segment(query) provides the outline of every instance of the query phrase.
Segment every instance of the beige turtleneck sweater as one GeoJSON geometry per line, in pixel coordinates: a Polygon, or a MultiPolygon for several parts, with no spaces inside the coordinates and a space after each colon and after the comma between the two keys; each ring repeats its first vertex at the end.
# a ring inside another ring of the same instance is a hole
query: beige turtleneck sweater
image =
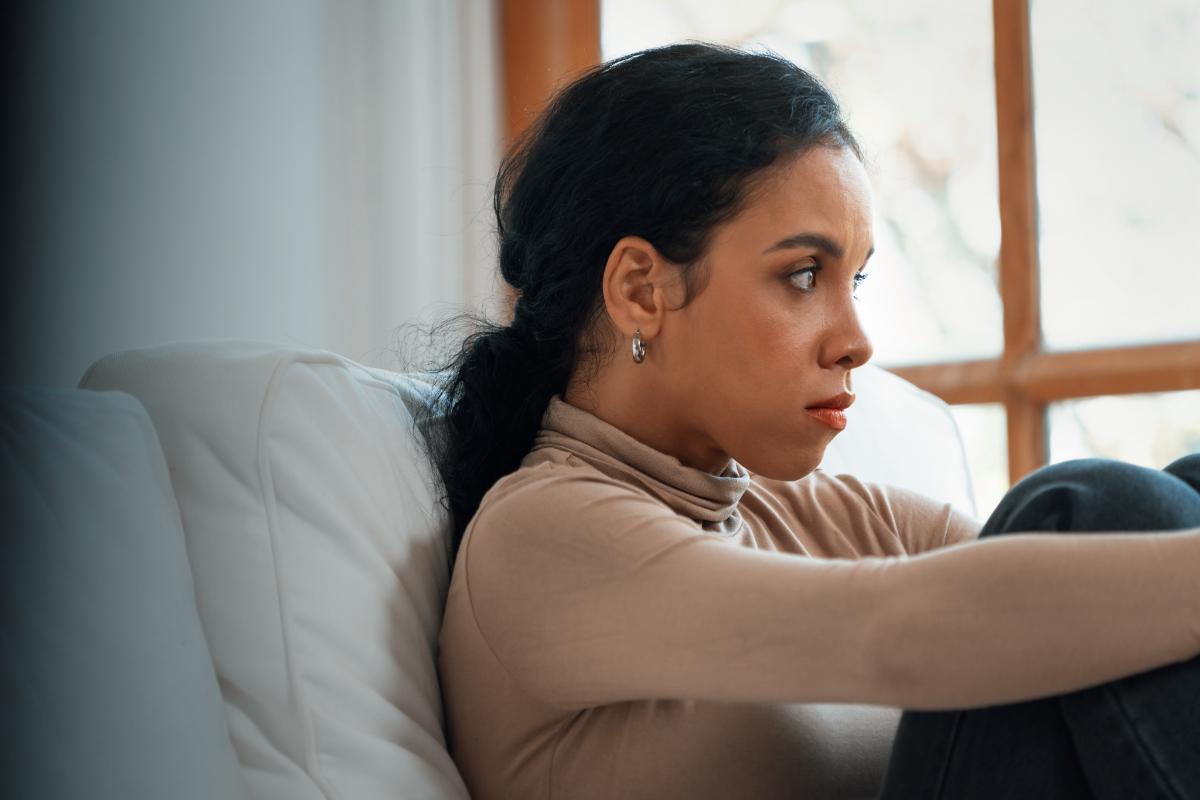
{"type": "MultiPolygon", "coordinates": [[[[939,677],[937,694],[913,681],[887,683],[877,669],[881,621],[894,598],[880,592],[887,569],[918,554],[976,538],[980,525],[948,504],[902,489],[817,470],[800,480],[783,482],[752,475],[733,459],[719,476],[689,467],[556,396],[550,400],[531,450],[517,470],[496,482],[466,529],[454,567],[440,639],[439,666],[449,748],[475,800],[498,798],[871,798],[880,788],[900,713],[901,685],[930,704],[986,704],[1055,687],[1056,674],[1019,673],[988,697],[970,680],[939,677]]],[[[927,556],[911,587],[944,581],[975,594],[988,562],[927,556]]],[[[977,626],[980,609],[968,607],[915,631],[969,648],[953,657],[998,660],[974,638],[953,635],[956,626],[977,626]]],[[[1147,646],[1181,659],[1194,651],[1177,626],[1147,646]]],[[[985,539],[963,547],[984,548],[1007,539],[1052,539],[1077,549],[1082,537],[1044,535],[985,539]]],[[[1020,603],[995,597],[997,622],[1020,603]]],[[[1027,556],[1026,549],[994,548],[996,558],[1027,556]]],[[[1080,686],[1079,669],[1060,680],[1080,686]]],[[[1148,612],[1170,607],[1168,594],[1148,612]]],[[[1131,581],[1146,582],[1136,563],[1131,581]]],[[[1046,580],[1034,567],[1029,581],[1046,580]]]]}

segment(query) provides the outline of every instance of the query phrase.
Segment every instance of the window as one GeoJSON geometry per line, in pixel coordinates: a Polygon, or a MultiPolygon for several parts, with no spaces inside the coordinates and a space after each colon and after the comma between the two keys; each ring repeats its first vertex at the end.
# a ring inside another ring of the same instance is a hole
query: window
{"type": "MultiPolygon", "coordinates": [[[[1200,50],[1200,11],[1194,3],[1061,0],[824,0],[712,2],[692,0],[505,0],[506,63],[535,61],[543,75],[560,76],[625,52],[691,37],[777,51],[822,76],[844,104],[853,130],[863,139],[879,202],[876,229],[892,262],[878,265],[862,299],[879,364],[952,403],[967,440],[980,513],[985,515],[1009,484],[1047,462],[1086,455],[1116,457],[1154,467],[1199,448],[1200,384],[1200,149],[1200,75],[1193,55],[1200,50]],[[882,301],[889,295],[920,311],[899,320],[882,301]]],[[[513,78],[505,83],[511,106],[530,116],[555,86],[547,79],[533,88],[513,78]]]]}

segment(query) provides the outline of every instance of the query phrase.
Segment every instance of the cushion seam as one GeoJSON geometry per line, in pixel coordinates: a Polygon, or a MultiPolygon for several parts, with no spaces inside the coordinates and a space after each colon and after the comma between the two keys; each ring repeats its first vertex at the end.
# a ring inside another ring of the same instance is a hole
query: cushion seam
{"type": "Polygon", "coordinates": [[[276,364],[268,384],[260,407],[256,439],[256,458],[267,526],[272,568],[276,590],[276,601],[285,661],[285,671],[292,694],[295,698],[304,737],[305,771],[324,797],[331,800],[338,797],[320,774],[315,732],[311,706],[306,697],[294,659],[290,618],[286,611],[289,606],[285,597],[285,584],[280,566],[281,549],[274,483],[266,443],[267,434],[265,419],[278,394],[280,385],[287,370],[299,360],[295,355],[289,355],[276,364]]]}

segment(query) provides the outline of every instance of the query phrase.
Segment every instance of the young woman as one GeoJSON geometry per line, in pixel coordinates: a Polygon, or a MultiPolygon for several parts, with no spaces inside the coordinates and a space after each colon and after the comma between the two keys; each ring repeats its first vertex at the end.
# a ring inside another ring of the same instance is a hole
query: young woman
{"type": "Polygon", "coordinates": [[[1160,472],[1114,461],[1079,460],[1042,468],[1013,487],[983,528],[948,505],[915,493],[816,469],[853,401],[853,372],[872,356],[853,298],[874,248],[870,190],[858,147],[830,94],[809,74],[780,57],[685,43],[635,54],[596,67],[564,89],[500,167],[495,194],[502,277],[520,293],[512,325],[491,325],[467,338],[444,383],[445,438],[436,454],[458,548],[440,641],[439,665],[450,749],[475,798],[671,798],[874,797],[899,798],[1200,797],[1200,454],[1160,472]]]}

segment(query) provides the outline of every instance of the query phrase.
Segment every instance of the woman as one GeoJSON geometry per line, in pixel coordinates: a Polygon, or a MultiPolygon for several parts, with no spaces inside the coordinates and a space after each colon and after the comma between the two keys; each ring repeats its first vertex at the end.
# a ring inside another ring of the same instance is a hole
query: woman
{"type": "Polygon", "coordinates": [[[1130,797],[1200,797],[1200,776],[1187,749],[1200,735],[1196,697],[1200,633],[1200,456],[1183,459],[1168,474],[1112,461],[1078,460],[1042,469],[1013,488],[985,526],[920,494],[816,469],[853,399],[853,371],[872,357],[853,297],[873,249],[870,191],[859,148],[826,89],[784,58],[687,43],[638,53],[594,68],[562,91],[501,167],[495,193],[502,277],[520,293],[513,322],[468,336],[444,386],[446,440],[437,455],[458,548],[440,641],[439,665],[450,749],[475,798],[872,797],[1130,797]],[[1108,530],[1090,538],[1054,532],[1108,530]],[[1165,707],[1187,696],[1192,708],[1165,707]]]}

